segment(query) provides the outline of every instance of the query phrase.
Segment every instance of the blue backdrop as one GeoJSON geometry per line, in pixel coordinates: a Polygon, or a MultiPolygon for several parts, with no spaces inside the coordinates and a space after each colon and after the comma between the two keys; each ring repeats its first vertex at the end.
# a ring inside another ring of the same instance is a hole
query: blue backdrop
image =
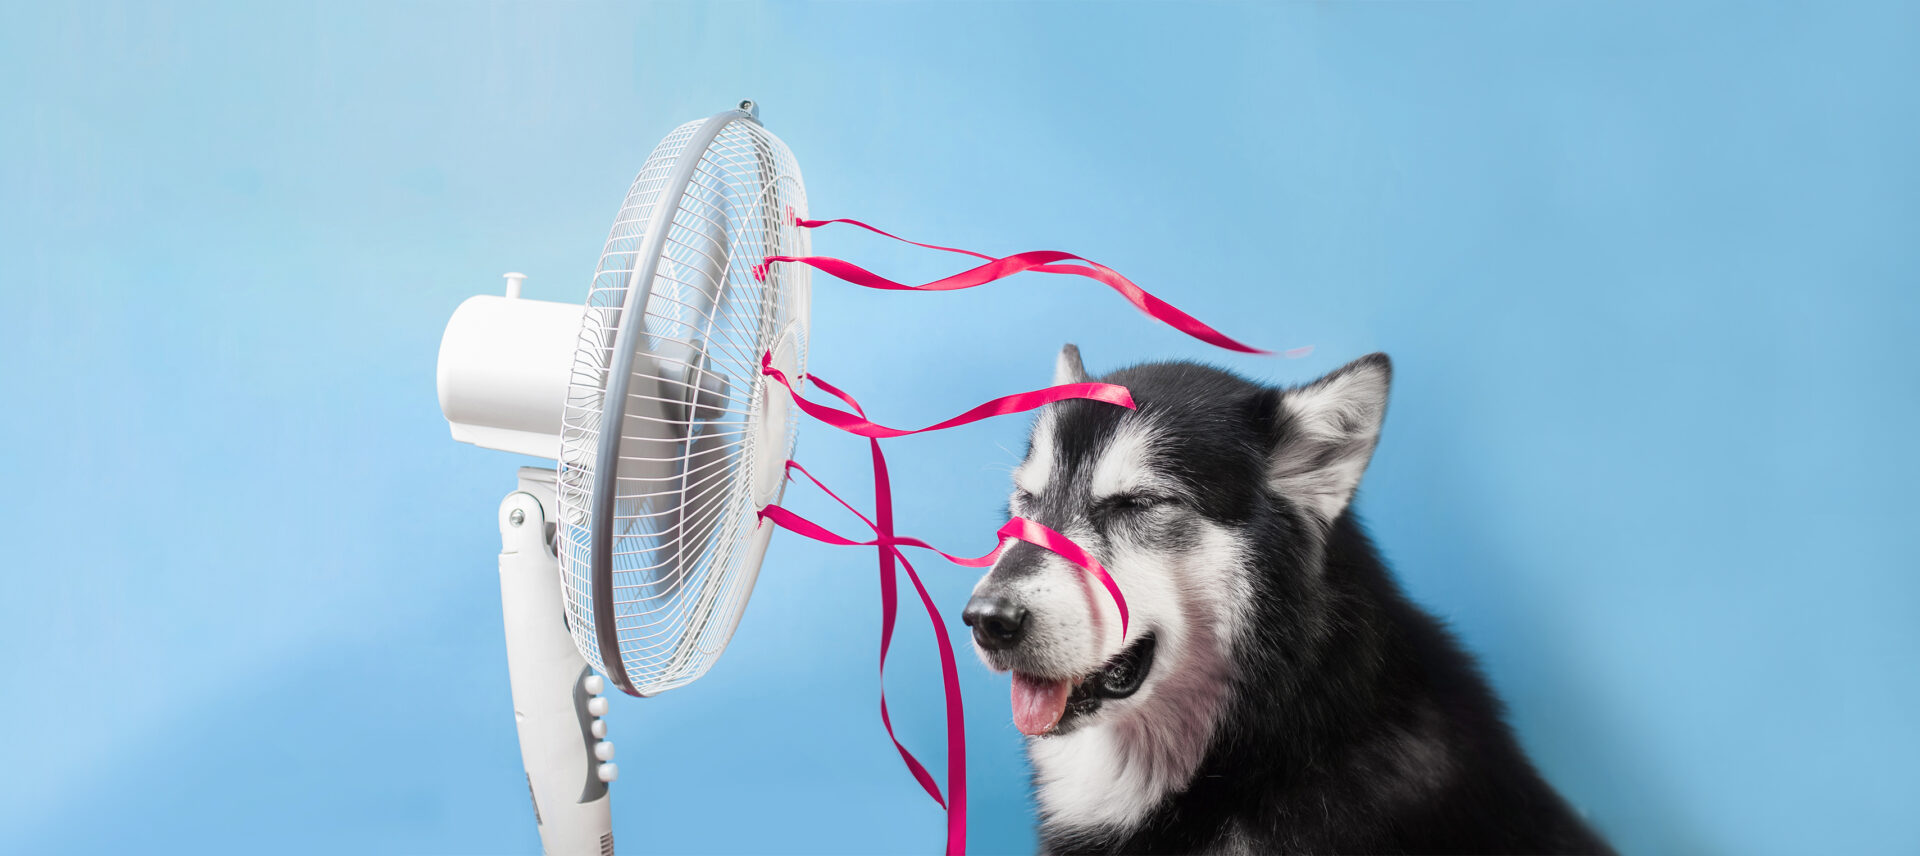
{"type": "MultiPolygon", "coordinates": [[[[1036,278],[944,297],[870,293],[817,281],[815,366],[896,424],[928,422],[996,394],[1043,384],[1060,343],[1078,341],[1096,372],[1141,359],[1197,356],[1276,382],[1299,382],[1373,349],[1391,352],[1397,369],[1391,419],[1359,504],[1408,587],[1480,653],[1538,764],[1627,853],[1915,852],[1920,708],[1915,329],[1920,329],[1920,8],[1910,4],[1512,4],[588,6],[334,3],[223,5],[93,3],[0,12],[0,380],[7,565],[0,605],[0,852],[533,852],[537,847],[509,711],[494,560],[496,506],[523,460],[450,442],[435,402],[434,365],[441,327],[457,302],[522,269],[530,297],[579,300],[625,185],[666,130],[750,96],[803,162],[816,215],[861,217],[930,240],[995,251],[1062,248],[1102,260],[1231,334],[1276,347],[1318,346],[1299,362],[1230,357],[1153,326],[1096,285],[1036,278]]],[[[655,700],[614,699],[617,834],[631,852],[930,852],[942,820],[896,759],[875,716],[876,585],[871,556],[780,536],[730,653],[700,684],[655,700]]],[[[1025,425],[1006,421],[893,443],[903,529],[964,551],[987,548],[1025,425]]],[[[1001,677],[964,662],[977,852],[1023,852],[1034,845],[1023,762],[1001,677]]],[[[925,624],[907,619],[889,683],[903,739],[939,768],[938,677],[925,624]]],[[[950,259],[830,231],[815,246],[910,280],[952,271],[950,259]]],[[[862,497],[863,445],[810,429],[800,457],[862,497]]],[[[952,629],[974,573],[927,564],[952,629]]]]}

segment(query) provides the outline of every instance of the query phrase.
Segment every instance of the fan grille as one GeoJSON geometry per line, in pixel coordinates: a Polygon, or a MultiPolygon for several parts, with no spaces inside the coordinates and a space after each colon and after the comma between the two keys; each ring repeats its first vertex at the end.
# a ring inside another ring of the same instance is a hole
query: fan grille
{"type": "Polygon", "coordinates": [[[683,124],[657,146],[628,190],[606,243],[589,294],[564,412],[558,482],[560,525],[556,540],[569,627],[583,655],[595,668],[614,676],[604,642],[612,638],[631,691],[645,696],[683,685],[705,673],[729,640],[757,576],[755,483],[756,467],[779,466],[791,456],[797,422],[789,408],[768,414],[760,356],[783,339],[804,372],[809,282],[804,266],[781,266],[759,282],[751,269],[768,255],[807,255],[809,238],[784,215],[789,208],[804,218],[807,208],[799,167],[784,143],[741,112],[683,124]],[[597,526],[611,527],[611,638],[597,625],[592,539],[597,526]],[[616,353],[620,327],[628,311],[638,311],[632,356],[616,353]],[[630,360],[624,402],[608,402],[610,376],[630,360]],[[596,486],[612,485],[611,520],[595,520],[596,486]],[[597,477],[607,442],[618,443],[612,480],[597,477]],[[755,447],[770,440],[784,444],[777,451],[755,447]]]}

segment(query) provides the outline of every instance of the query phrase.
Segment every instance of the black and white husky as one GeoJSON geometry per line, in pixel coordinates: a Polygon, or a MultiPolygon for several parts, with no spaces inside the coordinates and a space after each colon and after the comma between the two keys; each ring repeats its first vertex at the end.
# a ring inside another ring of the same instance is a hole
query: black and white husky
{"type": "MultiPolygon", "coordinates": [[[[1123,638],[1117,606],[1089,575],[1042,548],[1016,542],[980,582],[963,614],[989,667],[1013,672],[1012,718],[1028,739],[1045,851],[1139,853],[1588,853],[1609,851],[1532,766],[1503,719],[1501,704],[1454,637],[1401,592],[1347,506],[1373,452],[1386,409],[1391,363],[1375,353],[1299,389],[1273,389],[1195,363],[1154,363],[1102,377],[1132,390],[1137,411],[1082,400],[1051,405],[1036,421],[1026,459],[1015,471],[1011,511],[1062,532],[1095,554],[1127,596],[1131,620],[1123,638]]],[[[1060,352],[1056,383],[1088,380],[1076,347],[1060,352]]]]}

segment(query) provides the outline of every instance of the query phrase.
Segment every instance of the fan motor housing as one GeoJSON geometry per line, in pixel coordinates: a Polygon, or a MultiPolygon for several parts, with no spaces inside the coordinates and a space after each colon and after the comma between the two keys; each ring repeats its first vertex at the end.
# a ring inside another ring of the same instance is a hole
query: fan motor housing
{"type": "Polygon", "coordinates": [[[584,312],[582,305],[479,294],[466,300],[456,309],[443,335],[437,366],[437,395],[453,439],[486,448],[550,459],[559,459],[562,413],[584,312]]]}

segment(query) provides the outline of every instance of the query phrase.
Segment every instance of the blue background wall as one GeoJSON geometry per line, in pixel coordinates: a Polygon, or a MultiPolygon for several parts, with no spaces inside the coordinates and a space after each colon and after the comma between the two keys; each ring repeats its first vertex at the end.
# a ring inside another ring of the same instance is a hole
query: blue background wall
{"type": "MultiPolygon", "coordinates": [[[[804,163],[816,215],[862,217],[926,239],[997,251],[1061,247],[1103,260],[1236,336],[1317,353],[1295,362],[1228,357],[1153,326],[1096,286],[1038,278],[947,296],[882,295],[817,284],[815,369],[872,401],[884,422],[923,423],[995,394],[1042,384],[1059,343],[1078,341],[1096,371],[1147,358],[1199,357],[1278,382],[1302,381],[1372,349],[1391,352],[1399,372],[1386,437],[1358,503],[1408,586],[1481,654],[1540,766],[1628,853],[1915,852],[1920,708],[1915,329],[1920,329],[1920,8],[1910,4],[1514,4],[575,6],[335,3],[228,5],[93,3],[0,12],[0,385],[7,556],[0,606],[0,852],[531,852],[537,848],[510,719],[495,575],[495,508],[522,460],[451,443],[434,401],[434,363],[441,326],[458,301],[525,270],[529,297],[579,300],[625,184],[668,128],[752,96],[804,163]]],[[[780,536],[739,637],[709,678],[658,700],[615,699],[617,834],[631,852],[931,852],[942,820],[894,757],[874,714],[875,585],[870,556],[780,536]]],[[[1025,425],[1009,421],[893,443],[904,529],[965,551],[987,546],[1025,425]]],[[[1005,679],[965,663],[977,852],[1029,851],[1034,840],[1005,679]]],[[[925,625],[907,620],[890,684],[904,739],[938,767],[938,678],[925,625]]],[[[949,259],[829,231],[815,245],[908,279],[951,271],[949,259]]],[[[859,443],[813,429],[800,457],[858,496],[864,471],[859,443]]],[[[973,572],[926,565],[954,627],[973,572]]]]}

